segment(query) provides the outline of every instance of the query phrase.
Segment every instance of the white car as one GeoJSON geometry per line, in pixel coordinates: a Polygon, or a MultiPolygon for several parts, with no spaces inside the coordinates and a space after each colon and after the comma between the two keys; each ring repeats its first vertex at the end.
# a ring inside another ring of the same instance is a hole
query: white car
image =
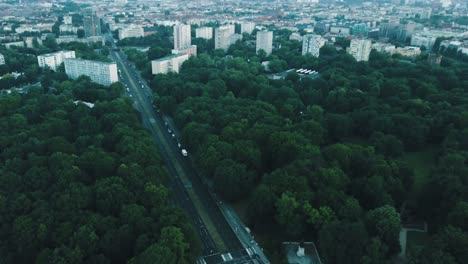
{"type": "Polygon", "coordinates": [[[187,157],[188,156],[188,152],[184,149],[182,149],[181,152],[184,157],[187,157]]]}

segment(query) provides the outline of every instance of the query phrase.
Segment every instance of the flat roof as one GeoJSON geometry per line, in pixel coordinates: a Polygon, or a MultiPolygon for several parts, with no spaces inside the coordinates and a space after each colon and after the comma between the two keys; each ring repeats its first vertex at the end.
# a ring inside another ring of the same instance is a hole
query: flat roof
{"type": "Polygon", "coordinates": [[[94,63],[98,64],[111,65],[117,64],[114,62],[107,62],[91,60],[87,60],[79,58],[67,58],[63,60],[65,61],[70,60],[81,61],[94,63]]]}

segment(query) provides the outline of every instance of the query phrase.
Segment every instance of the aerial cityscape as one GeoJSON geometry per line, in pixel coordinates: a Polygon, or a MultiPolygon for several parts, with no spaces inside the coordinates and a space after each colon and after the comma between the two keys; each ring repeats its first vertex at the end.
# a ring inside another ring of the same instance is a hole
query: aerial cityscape
{"type": "Polygon", "coordinates": [[[18,263],[241,264],[468,264],[468,0],[233,0],[174,1],[118,0],[90,1],[0,0],[0,264],[18,263]]]}

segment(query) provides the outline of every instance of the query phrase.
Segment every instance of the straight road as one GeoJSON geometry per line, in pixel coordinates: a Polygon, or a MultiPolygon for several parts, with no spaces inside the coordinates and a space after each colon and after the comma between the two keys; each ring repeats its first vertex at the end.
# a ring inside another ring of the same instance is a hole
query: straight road
{"type": "Polygon", "coordinates": [[[198,232],[203,246],[203,253],[207,255],[219,252],[224,252],[242,248],[241,244],[217,207],[215,202],[203,188],[204,185],[194,175],[187,166],[188,161],[182,155],[171,134],[168,133],[163,121],[155,111],[152,106],[152,95],[138,74],[130,67],[128,63],[119,52],[111,51],[111,57],[118,63],[118,67],[121,71],[122,80],[127,86],[129,92],[137,107],[141,112],[143,122],[152,134],[156,141],[166,162],[168,168],[173,177],[172,182],[175,197],[179,204],[186,210],[198,232]]]}

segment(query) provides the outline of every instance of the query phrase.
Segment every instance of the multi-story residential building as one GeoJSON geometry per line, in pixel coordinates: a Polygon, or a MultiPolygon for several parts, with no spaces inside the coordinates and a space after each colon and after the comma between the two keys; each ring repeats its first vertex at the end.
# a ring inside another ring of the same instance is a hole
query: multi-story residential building
{"type": "Polygon", "coordinates": [[[76,27],[70,24],[63,24],[59,26],[59,29],[60,33],[69,32],[76,34],[77,32],[80,28],[81,27],[76,27]]]}
{"type": "Polygon", "coordinates": [[[45,54],[37,56],[39,67],[43,68],[47,67],[54,71],[56,71],[59,66],[63,63],[65,59],[71,58],[75,58],[75,52],[73,51],[60,51],[55,53],[45,54]]]}
{"type": "Polygon", "coordinates": [[[241,25],[241,33],[243,33],[252,34],[252,33],[255,28],[255,23],[251,22],[242,22],[241,25]]]}
{"type": "Polygon", "coordinates": [[[227,50],[231,44],[231,36],[234,34],[231,34],[230,28],[227,26],[222,26],[218,28],[215,28],[215,49],[220,49],[227,50]]]}
{"type": "Polygon", "coordinates": [[[180,24],[179,25],[175,25],[173,28],[174,44],[174,49],[182,49],[191,46],[191,25],[180,24]]]}
{"type": "Polygon", "coordinates": [[[315,57],[319,57],[319,52],[321,47],[325,45],[326,40],[319,35],[310,34],[303,36],[302,55],[310,54],[315,57]]]}
{"type": "Polygon", "coordinates": [[[258,54],[259,50],[264,50],[268,56],[269,55],[270,55],[272,51],[273,32],[271,31],[258,31],[256,37],[256,51],[258,54]]]}
{"type": "Polygon", "coordinates": [[[195,45],[191,45],[191,46],[181,49],[174,49],[172,50],[172,54],[186,54],[190,56],[196,56],[197,54],[197,46],[195,45]]]}
{"type": "Polygon", "coordinates": [[[423,33],[416,33],[412,35],[411,40],[411,45],[414,46],[421,47],[423,46],[429,50],[431,50],[434,45],[435,41],[436,41],[437,37],[436,35],[427,34],[423,33]]]}
{"type": "Polygon", "coordinates": [[[352,55],[357,61],[368,61],[369,59],[369,55],[371,51],[371,40],[363,39],[354,39],[352,40],[351,41],[350,46],[348,49],[348,53],[352,55]]]}
{"type": "Polygon", "coordinates": [[[119,39],[121,40],[127,38],[136,37],[136,38],[145,36],[144,35],[144,30],[142,27],[134,26],[130,26],[130,27],[119,29],[119,39]]]}
{"type": "Polygon", "coordinates": [[[66,15],[64,16],[63,17],[63,23],[67,25],[71,25],[72,23],[72,16],[66,15]]]}
{"type": "Polygon", "coordinates": [[[178,73],[181,65],[189,58],[189,55],[185,54],[176,54],[169,56],[151,61],[152,69],[152,74],[165,74],[169,72],[173,72],[178,73]]]}
{"type": "Polygon", "coordinates": [[[0,65],[4,65],[5,63],[5,59],[4,55],[0,53],[0,65]]]}
{"type": "Polygon", "coordinates": [[[99,16],[98,18],[95,14],[91,14],[93,15],[85,16],[83,19],[85,35],[87,37],[93,36],[97,36],[101,35],[101,24],[99,16]]]}
{"type": "Polygon", "coordinates": [[[107,86],[113,83],[118,81],[117,67],[116,63],[110,63],[97,61],[78,59],[64,59],[65,67],[65,72],[70,78],[75,79],[83,75],[87,76],[94,82],[103,85],[107,86]]]}
{"type": "Polygon", "coordinates": [[[196,32],[196,38],[199,38],[208,39],[208,40],[213,38],[213,29],[210,27],[200,27],[202,28],[197,28],[195,34],[196,32]]]}
{"type": "Polygon", "coordinates": [[[390,54],[399,54],[403,56],[412,57],[413,57],[417,56],[421,54],[421,51],[419,47],[415,47],[409,46],[407,47],[399,47],[389,51],[390,54]]]}
{"type": "Polygon", "coordinates": [[[8,49],[12,48],[13,47],[25,47],[25,45],[24,41],[19,41],[15,42],[3,43],[1,44],[3,45],[8,49]]]}
{"type": "Polygon", "coordinates": [[[228,24],[224,26],[228,27],[229,31],[231,35],[235,34],[235,25],[233,24],[228,24]]]}

